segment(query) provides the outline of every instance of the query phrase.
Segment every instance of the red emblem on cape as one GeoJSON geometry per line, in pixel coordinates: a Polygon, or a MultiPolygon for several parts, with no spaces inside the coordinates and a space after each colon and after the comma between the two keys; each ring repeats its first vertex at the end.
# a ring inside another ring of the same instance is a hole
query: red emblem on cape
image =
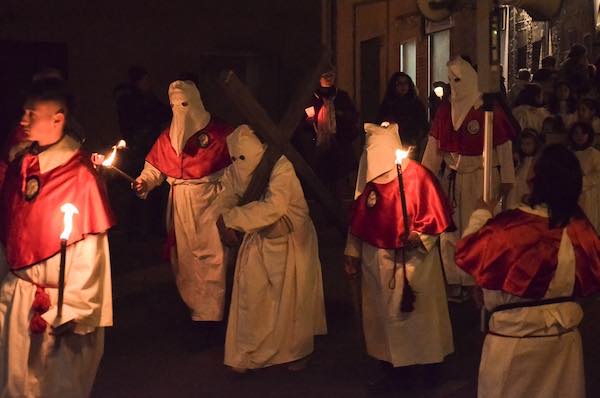
{"type": "MultiPolygon", "coordinates": [[[[350,233],[362,240],[378,248],[389,249],[399,248],[403,246],[404,226],[398,180],[394,180],[385,184],[367,183],[364,191],[354,202],[350,227],[350,233]]],[[[408,161],[407,166],[403,172],[403,176],[410,230],[430,235],[436,235],[453,228],[449,207],[445,196],[435,178],[426,168],[413,161],[408,161]]]]}

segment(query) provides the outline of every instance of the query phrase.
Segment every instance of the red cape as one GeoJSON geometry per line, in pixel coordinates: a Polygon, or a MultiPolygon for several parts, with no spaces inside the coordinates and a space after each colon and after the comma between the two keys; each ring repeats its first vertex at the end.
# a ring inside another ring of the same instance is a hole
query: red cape
{"type": "MultiPolygon", "coordinates": [[[[451,110],[451,105],[449,101],[444,101],[439,106],[436,112],[435,117],[430,130],[430,135],[438,140],[439,144],[439,149],[445,152],[456,153],[467,156],[479,156],[483,154],[484,124],[484,112],[482,106],[478,109],[471,108],[457,132],[452,125],[451,110]]],[[[494,147],[516,138],[517,133],[510,120],[500,105],[496,104],[494,110],[494,120],[493,143],[494,147]]]]}
{"type": "MultiPolygon", "coordinates": [[[[516,296],[532,299],[540,299],[544,296],[553,277],[558,264],[558,252],[562,235],[562,228],[549,229],[548,219],[519,210],[510,210],[500,214],[488,222],[481,230],[464,238],[456,244],[456,264],[465,271],[474,276],[477,284],[486,289],[503,291],[516,296]]],[[[600,241],[594,229],[586,218],[578,218],[571,221],[567,228],[567,233],[573,244],[576,260],[576,278],[574,294],[578,296],[586,296],[600,291],[600,241]]]]}
{"type": "MultiPolygon", "coordinates": [[[[378,248],[389,249],[399,248],[403,246],[404,225],[398,178],[386,184],[367,183],[364,192],[354,201],[350,226],[350,233],[362,240],[378,248]]],[[[435,177],[425,168],[416,162],[409,160],[406,167],[403,171],[403,178],[410,230],[430,235],[438,235],[445,231],[453,228],[449,205],[445,196],[435,177]]]]}
{"type": "Polygon", "coordinates": [[[37,156],[28,154],[11,162],[7,171],[5,183],[0,194],[0,237],[6,249],[6,255],[9,266],[12,270],[20,269],[36,264],[53,256],[61,250],[59,237],[63,229],[63,213],[59,210],[63,204],[69,202],[75,205],[80,212],[73,217],[73,228],[68,245],[79,241],[89,234],[103,233],[108,230],[114,223],[104,186],[100,181],[90,161],[89,155],[79,149],[66,163],[45,173],[40,173],[39,162],[37,156]],[[28,201],[23,189],[28,187],[30,193],[35,192],[37,183],[37,195],[30,195],[28,201]],[[22,162],[25,166],[24,175],[20,171],[22,162]],[[24,184],[23,175],[30,184],[24,184]]]}
{"type": "Polygon", "coordinates": [[[186,143],[182,152],[178,156],[171,144],[169,134],[170,128],[164,129],[146,157],[146,161],[151,164],[167,176],[179,179],[198,179],[211,174],[228,166],[231,162],[226,143],[226,137],[233,130],[230,126],[219,120],[212,117],[207,126],[189,138],[186,143]]]}

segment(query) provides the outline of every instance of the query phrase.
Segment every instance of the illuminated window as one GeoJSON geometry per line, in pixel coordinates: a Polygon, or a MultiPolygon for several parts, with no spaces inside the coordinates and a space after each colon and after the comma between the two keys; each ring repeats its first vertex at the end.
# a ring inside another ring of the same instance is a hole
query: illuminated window
{"type": "Polygon", "coordinates": [[[400,71],[407,73],[412,79],[416,84],[416,40],[412,40],[404,43],[400,45],[400,71]]]}

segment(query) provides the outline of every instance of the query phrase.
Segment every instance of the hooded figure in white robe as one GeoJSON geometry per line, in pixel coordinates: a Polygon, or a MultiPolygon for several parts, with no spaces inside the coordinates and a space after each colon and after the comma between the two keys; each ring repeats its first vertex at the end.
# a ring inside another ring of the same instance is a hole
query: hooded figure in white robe
{"type": "Polygon", "coordinates": [[[358,260],[361,265],[363,327],[368,354],[395,367],[441,363],[454,350],[451,325],[447,306],[443,274],[438,251],[438,235],[451,226],[451,219],[445,196],[433,175],[419,164],[409,159],[403,159],[402,164],[407,209],[410,245],[401,241],[403,221],[402,211],[397,211],[402,201],[397,198],[399,187],[395,150],[402,148],[396,124],[384,125],[365,124],[366,141],[359,167],[351,225],[345,250],[345,256],[358,260]],[[402,308],[403,295],[408,282],[416,295],[413,311],[405,312],[402,308]],[[405,279],[402,264],[401,250],[405,250],[405,279]]]}
{"type": "Polygon", "coordinates": [[[208,209],[219,192],[219,179],[225,167],[230,163],[226,145],[226,136],[233,130],[223,122],[211,116],[205,109],[197,87],[190,81],[176,81],[170,84],[168,93],[173,113],[171,125],[162,132],[147,156],[144,168],[137,180],[136,187],[137,195],[144,199],[149,192],[167,180],[171,187],[167,208],[166,221],[168,234],[167,255],[174,271],[176,284],[183,300],[190,310],[192,321],[219,321],[223,319],[225,293],[226,255],[215,224],[216,215],[208,209]]]}
{"type": "MultiPolygon", "coordinates": [[[[448,284],[458,287],[458,297],[460,300],[460,286],[468,286],[473,284],[472,279],[455,265],[454,258],[455,244],[468,224],[468,220],[478,201],[483,195],[483,156],[484,112],[482,106],[482,96],[478,87],[478,75],[474,68],[461,57],[456,57],[448,62],[448,74],[451,90],[450,102],[441,102],[432,125],[428,141],[421,163],[438,176],[454,208],[453,216],[457,228],[456,232],[443,234],[441,238],[442,256],[448,284]],[[444,161],[445,167],[443,176],[441,166],[444,161]]],[[[515,175],[512,151],[512,140],[516,135],[515,129],[508,117],[500,106],[496,105],[494,109],[493,172],[493,183],[494,193],[498,194],[515,181],[515,175]]]]}
{"type": "Polygon", "coordinates": [[[314,336],[326,333],[326,327],[322,281],[317,238],[300,183],[289,160],[283,156],[276,158],[266,189],[259,199],[240,204],[255,171],[267,149],[246,125],[241,125],[226,139],[233,164],[226,169],[222,180],[223,190],[215,204],[222,214],[222,220],[225,227],[243,233],[244,237],[238,252],[226,339],[224,364],[238,370],[255,369],[299,360],[312,353],[314,336]]]}

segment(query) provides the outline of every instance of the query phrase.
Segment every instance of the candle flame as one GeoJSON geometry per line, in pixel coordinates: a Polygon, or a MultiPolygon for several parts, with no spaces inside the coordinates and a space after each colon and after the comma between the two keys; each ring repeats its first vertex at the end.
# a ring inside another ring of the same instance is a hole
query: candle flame
{"type": "Polygon", "coordinates": [[[438,98],[442,98],[444,95],[444,88],[440,86],[436,87],[435,87],[433,91],[435,91],[434,92],[438,98]]]}
{"type": "Polygon", "coordinates": [[[102,163],[102,165],[106,167],[110,167],[114,161],[116,157],[117,150],[126,148],[126,141],[124,140],[120,140],[116,145],[112,147],[112,149],[111,153],[102,163]]]}
{"type": "Polygon", "coordinates": [[[72,203],[66,203],[61,206],[60,211],[64,213],[63,221],[64,225],[64,229],[60,236],[60,240],[68,240],[70,235],[72,231],[72,220],[74,214],[79,214],[78,210],[72,203]]]}
{"type": "Polygon", "coordinates": [[[396,158],[395,163],[398,165],[400,165],[402,161],[403,160],[408,157],[409,152],[408,151],[404,151],[400,149],[396,149],[395,154],[396,154],[396,158]]]}
{"type": "Polygon", "coordinates": [[[305,108],[305,112],[308,118],[313,118],[315,115],[315,110],[314,106],[310,106],[312,107],[305,108]]]}

